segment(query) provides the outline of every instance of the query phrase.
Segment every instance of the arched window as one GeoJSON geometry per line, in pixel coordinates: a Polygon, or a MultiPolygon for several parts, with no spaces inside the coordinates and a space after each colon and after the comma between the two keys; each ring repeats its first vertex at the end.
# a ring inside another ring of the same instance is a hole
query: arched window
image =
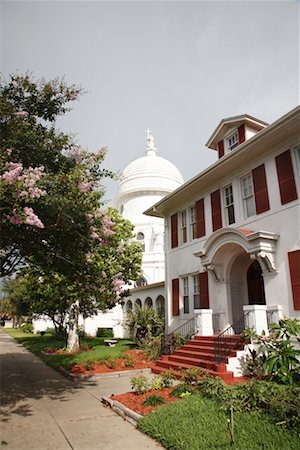
{"type": "Polygon", "coordinates": [[[163,319],[165,316],[165,300],[163,296],[161,295],[159,295],[156,300],[156,309],[157,311],[163,319]]]}
{"type": "Polygon", "coordinates": [[[132,311],[132,304],[131,300],[128,300],[126,304],[126,312],[129,313],[127,312],[132,311]]]}
{"type": "Polygon", "coordinates": [[[153,306],[153,302],[151,298],[149,297],[147,297],[145,301],[145,307],[152,308],[153,306]]]}
{"type": "Polygon", "coordinates": [[[137,310],[137,309],[142,307],[142,303],[140,299],[136,299],[135,304],[135,310],[137,310]]]}
{"type": "Polygon", "coordinates": [[[141,244],[142,252],[145,252],[145,238],[144,233],[140,232],[138,232],[136,236],[137,241],[141,244]]]}
{"type": "Polygon", "coordinates": [[[143,277],[139,278],[135,283],[135,287],[140,287],[146,285],[147,285],[147,280],[143,277]]]}

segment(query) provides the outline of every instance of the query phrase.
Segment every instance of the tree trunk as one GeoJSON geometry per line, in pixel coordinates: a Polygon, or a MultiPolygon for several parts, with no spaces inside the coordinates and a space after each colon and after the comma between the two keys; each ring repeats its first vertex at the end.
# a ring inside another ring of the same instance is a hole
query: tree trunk
{"type": "Polygon", "coordinates": [[[79,307],[79,301],[77,301],[71,305],[69,311],[69,327],[68,331],[67,348],[69,353],[74,352],[78,352],[79,350],[79,342],[78,329],[79,307]]]}

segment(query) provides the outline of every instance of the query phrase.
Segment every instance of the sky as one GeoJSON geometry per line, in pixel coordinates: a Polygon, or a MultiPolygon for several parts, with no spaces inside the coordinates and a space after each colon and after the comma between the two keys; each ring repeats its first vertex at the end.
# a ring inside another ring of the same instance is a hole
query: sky
{"type": "MultiPolygon", "coordinates": [[[[57,126],[63,131],[74,134],[77,143],[91,151],[104,146],[108,149],[104,167],[118,173],[136,158],[144,155],[146,148],[146,128],[151,128],[159,154],[175,164],[187,181],[216,160],[216,152],[205,147],[206,142],[222,118],[247,113],[264,121],[271,123],[299,104],[299,0],[275,1],[132,1],[27,1],[1,0],[0,5],[0,55],[1,71],[6,79],[13,73],[31,71],[36,78],[64,78],[67,83],[81,85],[86,93],[72,107],[72,111],[58,121],[57,126]]],[[[106,200],[112,204],[118,186],[116,181],[107,183],[106,200]]]]}

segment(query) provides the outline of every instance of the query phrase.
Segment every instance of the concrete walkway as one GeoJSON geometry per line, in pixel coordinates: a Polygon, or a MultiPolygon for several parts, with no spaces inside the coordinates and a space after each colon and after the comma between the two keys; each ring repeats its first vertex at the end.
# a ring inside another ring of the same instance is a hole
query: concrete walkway
{"type": "Polygon", "coordinates": [[[2,417],[0,433],[0,448],[9,450],[13,449],[32,450],[96,450],[100,449],[111,450],[141,450],[145,449],[156,450],[163,447],[141,433],[111,410],[104,407],[100,401],[102,396],[126,392],[130,390],[130,377],[109,378],[74,382],[68,380],[54,370],[44,364],[40,359],[33,355],[4,332],[0,330],[1,393],[2,417]]]}

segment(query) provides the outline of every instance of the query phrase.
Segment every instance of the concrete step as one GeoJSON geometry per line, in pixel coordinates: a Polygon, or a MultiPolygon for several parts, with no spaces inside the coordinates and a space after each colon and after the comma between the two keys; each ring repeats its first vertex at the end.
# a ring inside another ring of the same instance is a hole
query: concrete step
{"type": "Polygon", "coordinates": [[[226,365],[224,364],[219,364],[213,361],[209,360],[205,360],[196,358],[192,358],[187,356],[182,356],[176,355],[172,354],[174,355],[169,356],[168,361],[175,362],[181,364],[187,364],[198,367],[212,370],[218,372],[225,372],[226,370],[226,365]]]}

